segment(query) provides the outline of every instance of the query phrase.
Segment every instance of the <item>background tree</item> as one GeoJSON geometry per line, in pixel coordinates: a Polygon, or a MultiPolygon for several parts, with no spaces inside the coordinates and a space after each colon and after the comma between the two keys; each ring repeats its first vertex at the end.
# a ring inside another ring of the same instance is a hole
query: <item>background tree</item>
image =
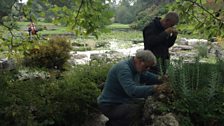
{"type": "Polygon", "coordinates": [[[7,46],[8,46],[10,52],[12,52],[13,48],[15,45],[13,39],[14,41],[15,36],[13,32],[13,30],[17,30],[18,28],[17,23],[16,25],[16,20],[20,19],[18,18],[21,13],[17,10],[21,6],[18,4],[18,0],[3,0],[2,2],[1,0],[0,11],[0,40],[4,42],[2,43],[7,46]],[[7,33],[8,36],[4,36],[3,32],[4,33],[7,33]],[[8,33],[6,32],[4,31],[8,31],[8,33]],[[2,26],[4,27],[1,27],[2,26]]]}
{"type": "Polygon", "coordinates": [[[133,6],[136,14],[135,18],[131,25],[132,28],[141,30],[150,22],[156,17],[159,16],[161,16],[168,12],[169,9],[165,6],[168,4],[172,2],[174,0],[162,0],[158,1],[154,0],[137,0],[134,4],[133,6]]]}
{"type": "Polygon", "coordinates": [[[114,21],[115,23],[130,24],[132,21],[133,23],[133,21],[135,17],[135,11],[129,0],[124,0],[120,1],[120,2],[116,8],[115,13],[115,21],[114,21]]]}
{"type": "Polygon", "coordinates": [[[0,9],[0,22],[2,22],[2,18],[5,16],[9,15],[11,11],[12,7],[17,0],[3,0],[2,2],[1,0],[0,9]]]}

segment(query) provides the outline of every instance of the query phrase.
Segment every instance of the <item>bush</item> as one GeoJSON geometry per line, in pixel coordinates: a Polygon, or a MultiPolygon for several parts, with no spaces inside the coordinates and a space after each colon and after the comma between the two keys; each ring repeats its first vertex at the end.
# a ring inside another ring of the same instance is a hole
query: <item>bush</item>
{"type": "Polygon", "coordinates": [[[89,119],[95,118],[92,115],[99,113],[96,100],[100,92],[97,86],[98,83],[106,79],[107,73],[112,64],[94,62],[89,65],[74,66],[75,68],[65,73],[62,79],[58,80],[52,79],[33,79],[25,81],[20,81],[15,79],[11,73],[5,75],[1,74],[0,79],[4,84],[0,83],[0,125],[4,126],[8,125],[19,126],[28,126],[26,125],[37,126],[82,126],[83,123],[89,119]]]}
{"type": "Polygon", "coordinates": [[[57,37],[52,39],[46,44],[41,44],[37,46],[39,47],[29,49],[29,50],[24,53],[25,57],[24,60],[25,65],[33,67],[43,67],[51,69],[57,69],[61,70],[66,62],[70,57],[69,53],[71,50],[71,44],[67,42],[65,38],[57,37]]]}

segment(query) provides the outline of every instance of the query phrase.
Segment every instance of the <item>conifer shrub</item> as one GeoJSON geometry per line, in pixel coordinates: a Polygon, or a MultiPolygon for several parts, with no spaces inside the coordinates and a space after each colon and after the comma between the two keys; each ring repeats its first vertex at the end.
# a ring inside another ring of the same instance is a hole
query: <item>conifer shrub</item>
{"type": "Polygon", "coordinates": [[[74,68],[64,74],[64,80],[62,80],[60,85],[62,89],[62,91],[58,92],[57,97],[58,101],[60,101],[60,105],[62,105],[56,110],[60,110],[62,108],[64,112],[62,113],[66,114],[66,116],[62,115],[64,120],[61,120],[62,118],[58,116],[58,122],[62,122],[63,123],[59,125],[77,125],[81,126],[86,121],[89,119],[95,119],[94,115],[99,113],[97,102],[97,97],[99,96],[100,92],[100,91],[97,87],[98,84],[106,80],[106,77],[110,67],[112,66],[112,63],[107,63],[93,62],[90,64],[74,66],[74,68]],[[75,104],[70,104],[72,103],[77,103],[75,104]]]}
{"type": "Polygon", "coordinates": [[[106,63],[102,64],[97,62],[95,62],[88,65],[84,65],[76,66],[63,74],[63,78],[59,79],[52,78],[46,79],[30,79],[25,81],[21,81],[16,79],[13,74],[5,74],[4,76],[0,75],[0,81],[5,83],[0,83],[0,125],[3,126],[11,125],[16,126],[28,126],[26,125],[35,126],[81,126],[88,120],[94,118],[94,115],[99,114],[96,100],[100,92],[100,91],[97,87],[98,83],[106,79],[107,73],[112,64],[113,63],[106,63]]]}
{"type": "Polygon", "coordinates": [[[51,39],[46,43],[43,43],[36,46],[33,46],[35,47],[28,50],[24,53],[24,62],[26,66],[37,67],[43,67],[51,69],[57,69],[62,70],[64,65],[69,58],[70,58],[70,54],[69,53],[71,50],[71,44],[64,38],[60,37],[56,37],[51,39]]]}

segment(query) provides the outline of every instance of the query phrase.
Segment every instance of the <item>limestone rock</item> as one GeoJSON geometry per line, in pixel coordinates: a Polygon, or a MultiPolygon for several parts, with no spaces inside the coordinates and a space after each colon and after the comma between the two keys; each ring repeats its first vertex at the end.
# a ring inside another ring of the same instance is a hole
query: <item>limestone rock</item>
{"type": "Polygon", "coordinates": [[[173,114],[172,113],[169,113],[165,114],[166,115],[156,117],[153,121],[153,125],[151,126],[179,126],[179,124],[177,120],[173,114]]]}

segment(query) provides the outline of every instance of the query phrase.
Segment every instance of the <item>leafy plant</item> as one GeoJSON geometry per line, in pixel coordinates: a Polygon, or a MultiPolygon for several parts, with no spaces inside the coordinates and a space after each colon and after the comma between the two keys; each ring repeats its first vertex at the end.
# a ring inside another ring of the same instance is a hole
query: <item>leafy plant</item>
{"type": "Polygon", "coordinates": [[[63,68],[63,66],[69,58],[70,57],[69,53],[71,49],[71,45],[65,38],[55,37],[55,38],[48,40],[50,41],[46,44],[41,44],[31,49],[30,49],[24,53],[25,57],[24,56],[25,61],[25,65],[30,66],[43,67],[53,69],[57,69],[62,70],[63,68]]]}
{"type": "Polygon", "coordinates": [[[222,106],[224,101],[222,100],[224,96],[223,87],[223,82],[222,78],[223,70],[222,68],[224,65],[222,62],[218,62],[215,64],[200,63],[198,59],[193,65],[193,63],[187,64],[180,61],[176,64],[170,66],[169,70],[169,74],[172,88],[174,89],[175,99],[173,103],[175,112],[186,116],[190,118],[192,123],[195,125],[199,125],[210,126],[223,124],[223,119],[224,117],[219,115],[223,115],[224,110],[222,106]]]}
{"type": "Polygon", "coordinates": [[[177,1],[173,3],[173,6],[169,6],[173,9],[172,10],[179,12],[181,18],[180,19],[180,23],[194,26],[193,32],[194,31],[198,31],[200,35],[201,34],[204,34],[208,36],[208,38],[210,38],[216,36],[223,36],[224,34],[221,32],[224,27],[223,26],[223,16],[224,14],[222,10],[223,10],[223,1],[215,0],[208,0],[210,1],[204,0],[175,0],[177,1]]]}

